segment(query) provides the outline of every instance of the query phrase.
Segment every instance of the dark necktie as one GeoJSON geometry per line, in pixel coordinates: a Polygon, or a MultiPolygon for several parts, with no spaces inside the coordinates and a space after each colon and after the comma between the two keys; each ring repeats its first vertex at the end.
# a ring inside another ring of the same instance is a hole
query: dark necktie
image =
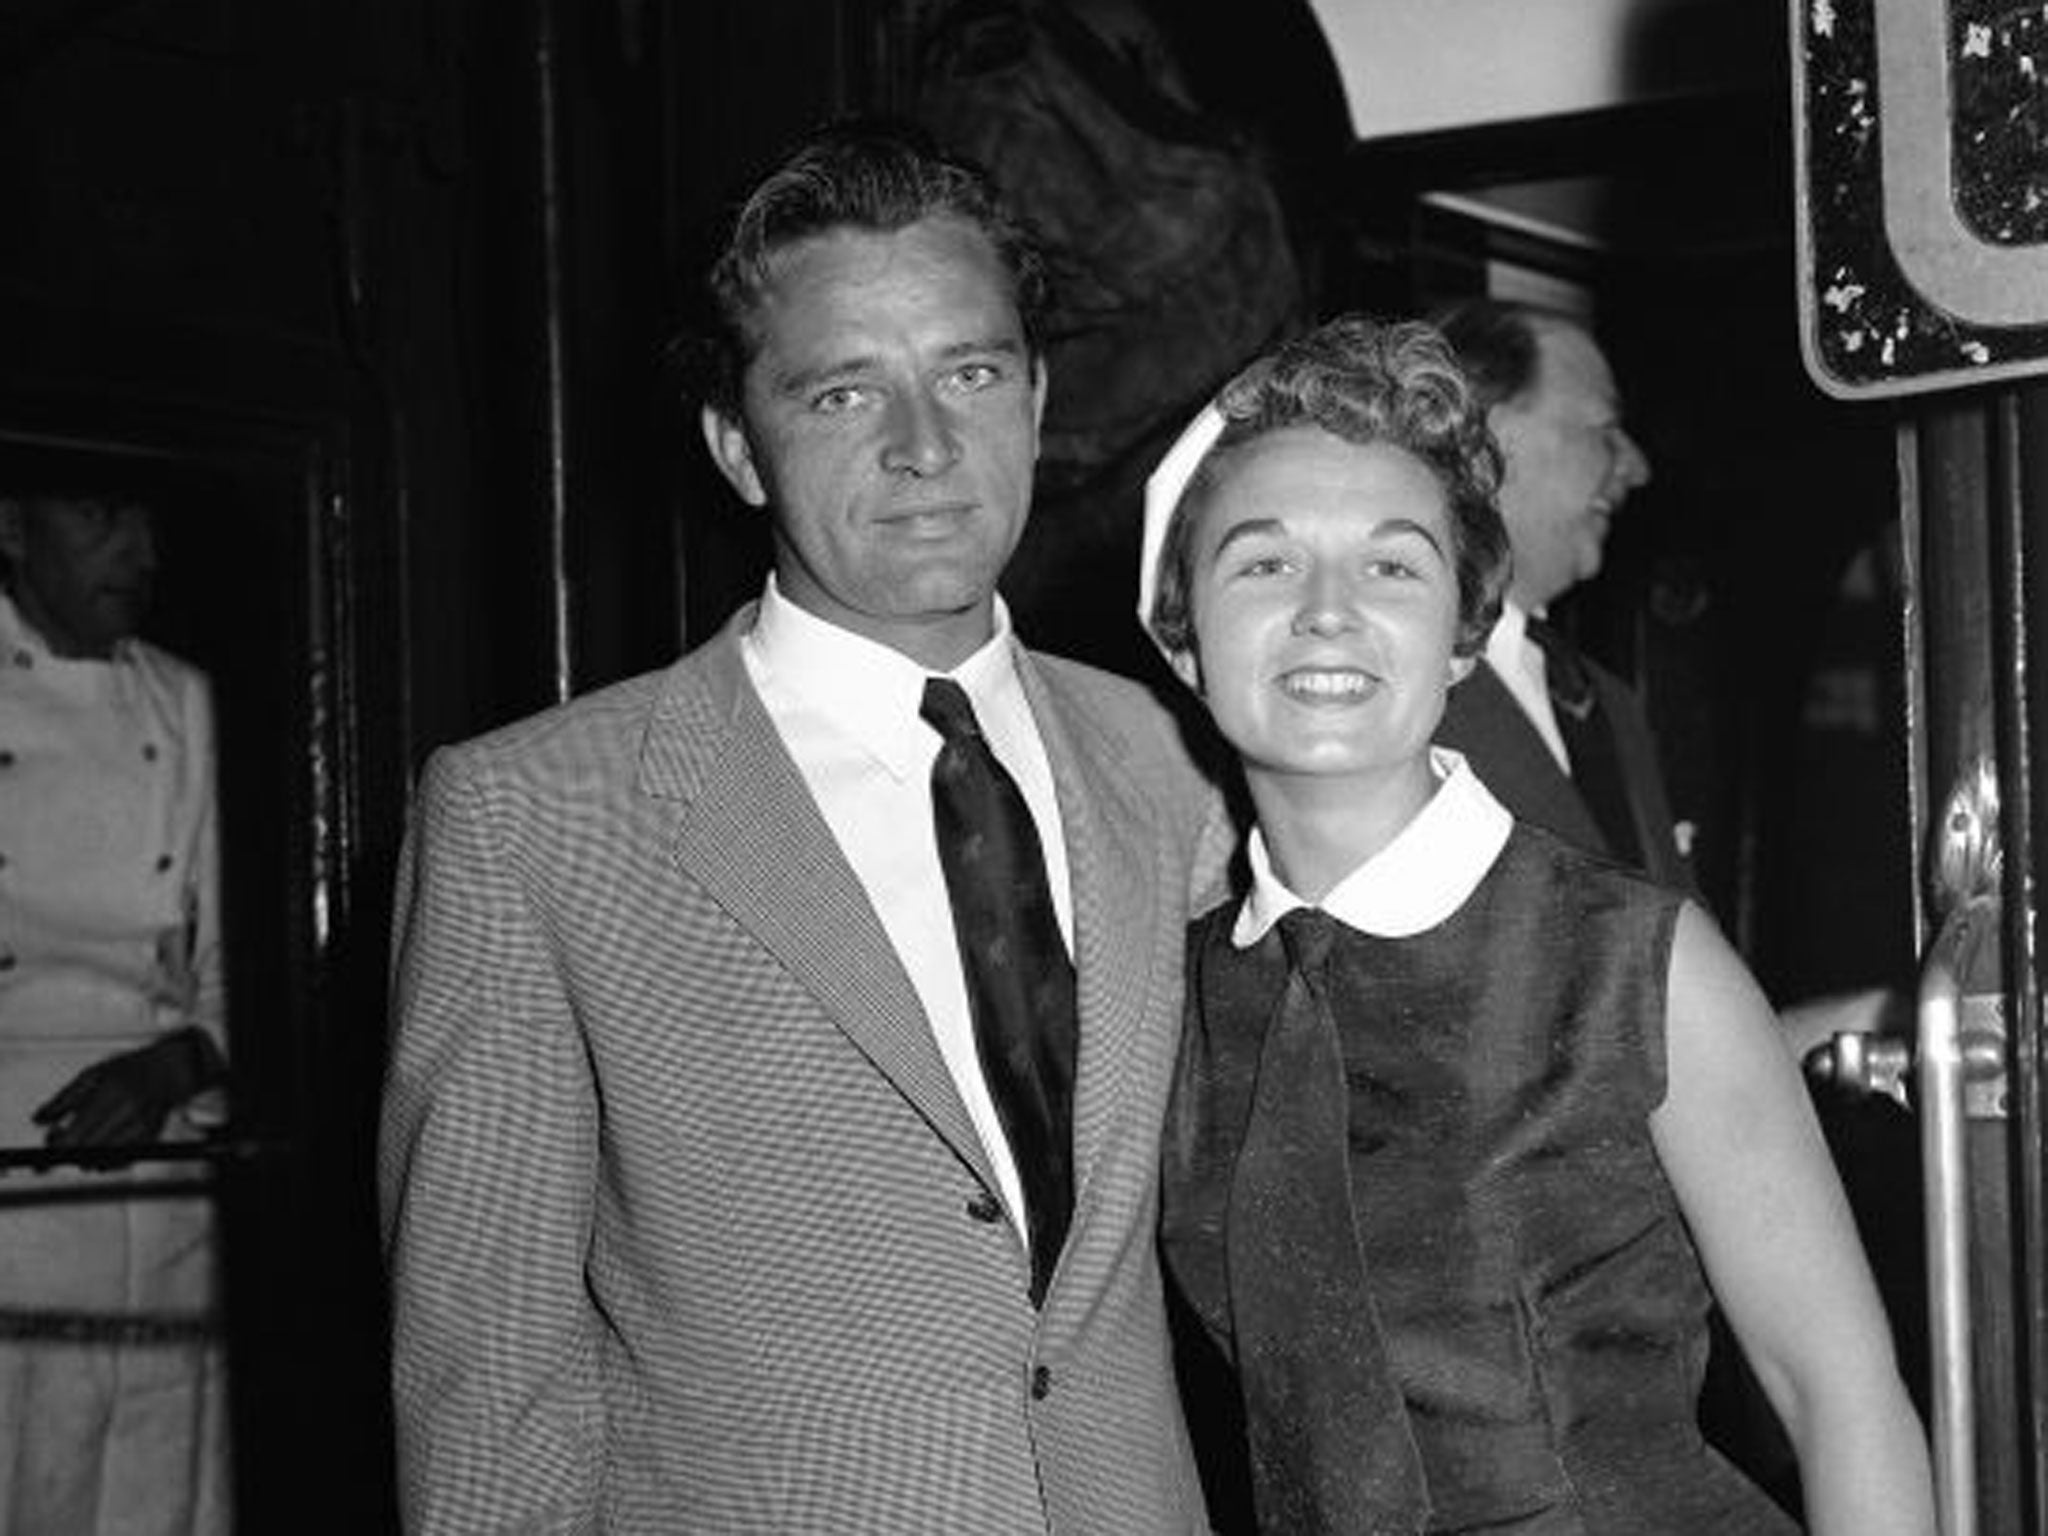
{"type": "Polygon", "coordinates": [[[1428,1512],[1425,1476],[1379,1327],[1354,1208],[1350,1172],[1348,1091],[1337,1030],[1327,999],[1326,963],[1338,924],[1320,910],[1296,909],[1278,923],[1290,966],[1285,992],[1263,1040],[1249,1121],[1233,1176],[1225,1245],[1232,1332],[1243,1399],[1259,1530],[1311,1536],[1377,1536],[1421,1530],[1428,1512]]]}
{"type": "Polygon", "coordinates": [[[970,701],[957,683],[934,677],[926,685],[920,714],[944,739],[931,776],[935,826],[976,1037],[979,1060],[1023,1187],[1031,1248],[1031,1300],[1040,1305],[1068,1231],[1072,1210],[1072,1096],[1078,1036],[1075,972],[1059,929],[1037,830],[1021,791],[982,738],[970,701]]]}
{"type": "Polygon", "coordinates": [[[1544,621],[1531,616],[1526,627],[1529,639],[1544,653],[1547,688],[1571,764],[1570,777],[1607,843],[1606,852],[1619,861],[1641,867],[1644,853],[1636,828],[1632,802],[1611,723],[1603,710],[1583,656],[1570,639],[1544,621]]]}

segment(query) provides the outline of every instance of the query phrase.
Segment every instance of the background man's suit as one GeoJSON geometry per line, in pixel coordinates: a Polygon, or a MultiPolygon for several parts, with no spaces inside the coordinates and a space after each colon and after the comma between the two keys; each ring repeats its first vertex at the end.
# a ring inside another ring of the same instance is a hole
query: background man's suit
{"type": "MultiPolygon", "coordinates": [[[[1517,818],[1544,827],[1576,845],[1612,857],[1617,857],[1579,786],[1562,769],[1527,714],[1486,659],[1452,689],[1435,740],[1464,754],[1487,787],[1517,818]]],[[[1581,659],[1596,700],[1595,717],[1609,728],[1625,797],[1622,813],[1633,823],[1646,872],[1658,880],[1691,891],[1694,878],[1675,841],[1673,817],[1653,737],[1636,694],[1617,675],[1588,657],[1581,659]]]]}
{"type": "Polygon", "coordinates": [[[1136,686],[1072,664],[1020,653],[1018,666],[1054,772],[1073,876],[1081,1038],[1074,1116],[1076,1202],[1071,1234],[1041,1313],[1028,1303],[1029,1258],[992,1201],[996,1184],[907,977],[746,676],[738,647],[752,610],[674,667],[435,756],[422,785],[399,904],[398,1035],[387,1092],[381,1171],[396,1314],[402,1495],[415,1529],[649,1532],[1187,1533],[1206,1526],[1170,1372],[1154,1243],[1158,1132],[1177,1040],[1190,862],[1212,805],[1160,709],[1136,686]]]}

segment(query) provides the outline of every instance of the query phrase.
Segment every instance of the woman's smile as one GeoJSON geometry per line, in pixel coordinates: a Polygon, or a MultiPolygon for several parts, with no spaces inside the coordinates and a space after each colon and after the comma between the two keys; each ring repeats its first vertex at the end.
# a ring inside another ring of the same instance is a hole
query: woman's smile
{"type": "Polygon", "coordinates": [[[1365,699],[1377,686],[1376,680],[1365,671],[1354,668],[1307,667],[1288,670],[1277,679],[1281,690],[1291,698],[1308,704],[1353,703],[1365,699]]]}

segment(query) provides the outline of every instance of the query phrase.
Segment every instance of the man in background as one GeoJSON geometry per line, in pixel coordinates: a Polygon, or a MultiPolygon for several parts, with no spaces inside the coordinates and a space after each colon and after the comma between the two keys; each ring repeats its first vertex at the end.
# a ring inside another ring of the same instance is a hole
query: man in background
{"type": "Polygon", "coordinates": [[[229,1529],[224,1381],[216,1311],[212,1201],[190,1189],[191,1166],[149,1161],[107,1172],[159,1138],[186,1138],[220,1120],[225,1044],[214,807],[213,714],[204,676],[136,635],[154,587],[157,535],[148,503],[129,490],[98,484],[89,465],[63,474],[10,464],[0,505],[0,1145],[19,1153],[40,1142],[72,1165],[0,1181],[0,1528],[25,1536],[222,1536],[229,1529]]]}
{"type": "MultiPolygon", "coordinates": [[[[1514,554],[1511,585],[1481,665],[1451,693],[1437,740],[1465,754],[1485,782],[1515,815],[1672,884],[1693,889],[1689,824],[1674,821],[1656,742],[1640,699],[1629,685],[1548,624],[1548,607],[1576,586],[1598,575],[1612,522],[1652,474],[1649,458],[1623,425],[1622,397],[1608,362],[1589,330],[1574,317],[1528,305],[1480,299],[1463,302],[1437,318],[1484,401],[1506,464],[1499,502],[1514,554]]],[[[1875,987],[1803,1000],[1778,1010],[1788,1046],[1798,1056],[1840,1032],[1881,1031],[1899,1011],[1894,993],[1875,987]]]]}
{"type": "Polygon", "coordinates": [[[1655,745],[1640,700],[1622,679],[1584,654],[1548,623],[1548,607],[1576,585],[1598,575],[1611,522],[1651,476],[1651,461],[1623,426],[1620,395],[1606,359],[1586,328],[1566,316],[1525,306],[1476,299],[1438,319],[1477,389],[1506,461],[1499,503],[1513,550],[1513,569],[1501,619],[1489,636],[1483,663],[1451,693],[1437,740],[1465,754],[1483,779],[1517,817],[1674,884],[1692,887],[1686,847],[1681,847],[1655,745]]]}

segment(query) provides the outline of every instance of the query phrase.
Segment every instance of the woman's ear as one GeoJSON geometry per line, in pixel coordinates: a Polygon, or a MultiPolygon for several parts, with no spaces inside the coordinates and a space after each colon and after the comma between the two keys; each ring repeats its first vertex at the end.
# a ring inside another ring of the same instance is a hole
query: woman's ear
{"type": "Polygon", "coordinates": [[[1171,652],[1169,659],[1170,667],[1182,683],[1199,696],[1202,691],[1199,661],[1195,649],[1191,646],[1171,652]]]}
{"type": "Polygon", "coordinates": [[[1451,686],[1455,686],[1465,680],[1475,668],[1479,659],[1477,655],[1461,655],[1453,653],[1449,662],[1449,680],[1451,686]]]}

